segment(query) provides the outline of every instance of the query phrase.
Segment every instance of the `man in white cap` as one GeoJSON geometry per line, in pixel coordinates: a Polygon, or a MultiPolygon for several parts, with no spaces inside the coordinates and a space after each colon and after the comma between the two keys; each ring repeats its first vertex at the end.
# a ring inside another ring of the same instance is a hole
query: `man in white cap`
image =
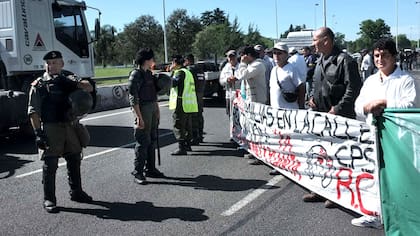
{"type": "Polygon", "coordinates": [[[258,44],[254,46],[255,51],[259,54],[259,58],[263,60],[266,70],[265,74],[267,90],[267,98],[268,100],[266,104],[269,104],[269,86],[270,74],[272,69],[275,65],[275,64],[274,60],[265,54],[265,50],[264,46],[258,44]]]}
{"type": "Polygon", "coordinates": [[[301,78],[306,78],[307,72],[307,66],[304,58],[303,55],[300,55],[295,47],[290,47],[289,50],[290,58],[289,56],[288,62],[292,64],[293,66],[297,68],[298,72],[299,73],[301,78]]]}
{"type": "Polygon", "coordinates": [[[231,114],[231,102],[233,99],[235,92],[235,90],[240,89],[240,81],[236,81],[232,83],[228,83],[228,79],[231,77],[234,77],[239,66],[239,62],[237,56],[237,54],[235,50],[229,50],[226,54],[227,58],[227,62],[223,68],[222,68],[219,79],[219,83],[226,88],[226,110],[228,115],[230,116],[231,114]]]}

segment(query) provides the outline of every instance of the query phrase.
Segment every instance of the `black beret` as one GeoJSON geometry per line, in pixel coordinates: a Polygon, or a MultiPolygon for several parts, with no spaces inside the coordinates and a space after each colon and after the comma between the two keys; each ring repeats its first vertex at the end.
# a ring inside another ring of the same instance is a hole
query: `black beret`
{"type": "Polygon", "coordinates": [[[184,63],[184,59],[182,55],[173,55],[172,57],[172,61],[179,65],[182,65],[184,63]]]}
{"type": "Polygon", "coordinates": [[[52,51],[48,52],[48,53],[44,55],[43,60],[56,59],[63,58],[61,53],[58,51],[52,51]]]}

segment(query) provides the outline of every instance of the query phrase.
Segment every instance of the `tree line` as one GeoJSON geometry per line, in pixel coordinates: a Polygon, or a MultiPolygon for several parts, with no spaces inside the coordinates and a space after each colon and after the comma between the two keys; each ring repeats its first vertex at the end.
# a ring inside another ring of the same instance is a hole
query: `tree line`
{"type": "MultiPolygon", "coordinates": [[[[186,9],[177,9],[172,12],[167,19],[166,26],[167,49],[169,57],[176,54],[185,55],[192,52],[200,60],[216,60],[224,56],[225,51],[229,49],[237,49],[239,46],[260,44],[266,47],[272,47],[276,39],[268,38],[261,35],[257,27],[250,25],[247,28],[246,33],[243,32],[237,18],[230,22],[229,17],[222,9],[217,8],[211,11],[206,11],[202,13],[200,17],[193,16],[189,16],[186,9]]],[[[135,21],[125,25],[122,32],[118,32],[114,26],[110,25],[105,25],[101,27],[101,34],[95,43],[95,53],[96,63],[105,67],[108,65],[124,65],[131,64],[137,51],[141,48],[146,47],[152,48],[155,52],[157,62],[164,62],[164,36],[163,27],[153,16],[147,15],[143,15],[138,17],[135,21]]],[[[376,20],[366,20],[360,23],[360,37],[354,41],[344,41],[345,35],[336,31],[336,42],[341,48],[345,48],[350,52],[356,52],[364,48],[370,48],[376,40],[382,37],[391,37],[390,28],[381,18],[376,20]]],[[[400,48],[410,48],[416,42],[410,42],[405,35],[398,35],[398,40],[400,48]]],[[[289,29],[282,34],[282,37],[286,37],[288,32],[297,31],[306,29],[306,25],[298,26],[290,25],[289,29]]]]}

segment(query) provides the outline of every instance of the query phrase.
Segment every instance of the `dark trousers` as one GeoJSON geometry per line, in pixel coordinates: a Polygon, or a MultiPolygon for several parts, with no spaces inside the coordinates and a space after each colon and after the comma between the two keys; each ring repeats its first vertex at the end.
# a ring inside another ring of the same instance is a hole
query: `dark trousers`
{"type": "Polygon", "coordinates": [[[157,126],[156,107],[155,103],[140,104],[140,109],[144,123],[144,129],[134,129],[134,135],[136,142],[135,147],[134,174],[143,172],[146,165],[146,170],[155,170],[155,152],[157,136],[156,133],[158,127],[157,126]]]}
{"type": "Polygon", "coordinates": [[[178,98],[177,105],[177,106],[172,116],[173,118],[173,130],[175,137],[179,144],[181,148],[183,148],[190,145],[190,142],[192,138],[192,114],[194,113],[185,113],[183,110],[182,104],[182,100],[178,98]]]}
{"type": "Polygon", "coordinates": [[[204,104],[203,99],[203,94],[201,94],[197,93],[198,112],[196,113],[192,113],[192,139],[203,139],[203,135],[204,131],[203,132],[204,127],[203,108],[204,104]]]}
{"type": "MultiPolygon", "coordinates": [[[[56,201],[55,191],[56,187],[55,183],[59,157],[57,156],[50,156],[44,157],[43,172],[43,176],[42,180],[44,192],[44,200],[49,200],[55,203],[56,201]]],[[[82,191],[81,178],[80,170],[81,162],[81,157],[80,153],[73,154],[63,155],[67,163],[68,182],[70,187],[70,195],[82,191]]]]}

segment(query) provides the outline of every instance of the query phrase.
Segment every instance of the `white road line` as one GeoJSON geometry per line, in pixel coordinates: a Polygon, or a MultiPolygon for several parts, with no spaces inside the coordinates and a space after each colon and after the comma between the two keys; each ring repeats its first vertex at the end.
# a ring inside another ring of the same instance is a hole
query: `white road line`
{"type": "Polygon", "coordinates": [[[126,110],[128,111],[124,111],[110,114],[99,116],[92,117],[86,118],[81,119],[81,121],[87,121],[97,119],[99,119],[112,116],[118,115],[131,112],[131,110],[126,110]]]}
{"type": "Polygon", "coordinates": [[[228,216],[232,215],[241,209],[254,200],[266,191],[269,189],[265,187],[270,186],[274,186],[285,178],[281,175],[279,175],[273,178],[266,184],[261,188],[255,190],[239,201],[233,205],[227,210],[220,214],[223,216],[228,216]]]}
{"type": "MultiPolygon", "coordinates": [[[[125,110],[127,111],[118,112],[110,114],[99,116],[92,117],[86,118],[81,119],[81,121],[87,121],[97,119],[104,118],[117,115],[123,114],[131,112],[131,110],[125,110]]],[[[159,105],[160,107],[167,106],[168,106],[168,103],[164,103],[159,105]]]]}
{"type": "MultiPolygon", "coordinates": [[[[129,147],[135,145],[135,142],[131,143],[129,143],[118,147],[106,150],[83,157],[84,161],[85,160],[92,157],[99,156],[105,154],[122,149],[123,148],[129,147]]],[[[21,178],[32,175],[38,173],[42,172],[42,169],[40,169],[33,171],[29,172],[19,175],[18,175],[14,178],[21,178]]],[[[159,137],[163,137],[168,136],[173,134],[170,132],[160,135],[159,136],[159,137]]],[[[63,162],[58,164],[59,168],[61,166],[65,166],[67,162],[63,162]]]]}

